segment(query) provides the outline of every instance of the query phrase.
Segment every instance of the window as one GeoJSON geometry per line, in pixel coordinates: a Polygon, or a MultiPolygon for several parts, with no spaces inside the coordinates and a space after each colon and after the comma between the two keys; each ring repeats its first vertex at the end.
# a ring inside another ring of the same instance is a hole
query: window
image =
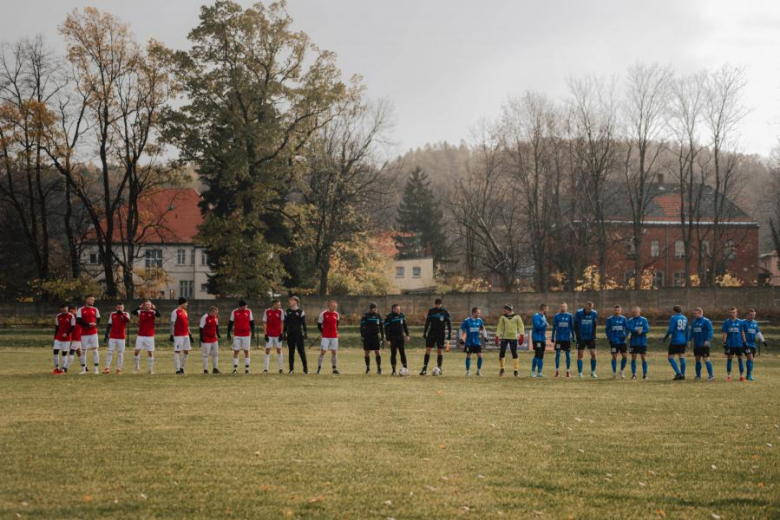
{"type": "Polygon", "coordinates": [[[674,287],[685,287],[686,285],[686,280],[685,273],[683,272],[674,272],[673,276],[674,278],[673,279],[674,287]]]}
{"type": "Polygon", "coordinates": [[[674,251],[674,258],[676,259],[680,259],[685,257],[685,245],[683,241],[679,240],[677,240],[676,242],[675,240],[674,251]]]}
{"type": "Polygon", "coordinates": [[[190,265],[195,265],[195,249],[192,249],[190,252],[190,265]]]}
{"type": "Polygon", "coordinates": [[[99,262],[99,257],[98,253],[89,253],[88,257],[88,261],[87,263],[91,265],[97,265],[99,262]]]}
{"type": "Polygon", "coordinates": [[[177,265],[184,265],[186,262],[186,250],[182,249],[178,249],[177,252],[177,265]]]}
{"type": "Polygon", "coordinates": [[[662,271],[658,271],[654,273],[653,283],[653,287],[656,288],[663,288],[664,286],[664,274],[662,271]]]}
{"type": "Polygon", "coordinates": [[[727,240],[724,245],[724,259],[727,261],[731,261],[735,260],[736,256],[736,249],[735,244],[733,240],[727,240]]]}
{"type": "Polygon", "coordinates": [[[145,249],[145,265],[146,269],[162,268],[163,262],[163,253],[161,249],[145,249]]]}
{"type": "Polygon", "coordinates": [[[179,283],[179,292],[181,297],[192,298],[194,289],[194,280],[181,280],[179,283]]]}
{"type": "Polygon", "coordinates": [[[659,258],[660,256],[660,241],[658,240],[652,240],[650,244],[650,254],[651,258],[659,258]]]}
{"type": "Polygon", "coordinates": [[[413,278],[421,278],[421,267],[413,267],[413,278]]]}
{"type": "Polygon", "coordinates": [[[633,238],[632,238],[626,241],[626,254],[628,258],[636,258],[637,252],[637,250],[635,242],[633,238]]]}
{"type": "Polygon", "coordinates": [[[396,278],[404,278],[405,276],[405,268],[403,267],[396,267],[396,278]]]}
{"type": "Polygon", "coordinates": [[[202,284],[201,283],[200,290],[203,293],[208,293],[208,284],[206,283],[202,284]]]}
{"type": "Polygon", "coordinates": [[[201,251],[201,265],[206,266],[204,265],[208,265],[208,256],[206,252],[207,251],[201,251]]]}

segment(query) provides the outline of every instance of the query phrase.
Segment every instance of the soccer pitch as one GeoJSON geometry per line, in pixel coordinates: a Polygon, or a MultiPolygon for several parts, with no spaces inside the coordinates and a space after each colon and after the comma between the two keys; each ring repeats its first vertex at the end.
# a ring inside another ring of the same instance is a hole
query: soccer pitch
{"type": "MultiPolygon", "coordinates": [[[[553,379],[554,355],[546,355],[545,379],[529,379],[531,353],[521,353],[521,379],[498,378],[498,353],[486,353],[483,378],[464,378],[464,354],[455,351],[444,356],[444,378],[418,377],[423,350],[409,350],[410,378],[366,375],[354,328],[348,330],[340,354],[341,376],[323,375],[297,375],[262,375],[263,351],[253,350],[252,375],[201,375],[200,350],[192,351],[186,376],[174,376],[170,344],[160,336],[155,375],[132,375],[132,354],[125,354],[125,375],[51,376],[49,332],[0,332],[0,516],[4,518],[197,518],[612,518],[780,518],[780,357],[773,353],[757,358],[755,383],[725,382],[725,361],[720,348],[714,349],[717,382],[692,382],[693,362],[688,362],[689,381],[675,382],[663,351],[650,353],[650,381],[612,380],[608,353],[600,348],[599,380],[553,379]]],[[[224,340],[219,361],[224,373],[230,369],[230,355],[224,340]]],[[[310,366],[316,366],[317,349],[307,349],[310,366]]],[[[389,351],[385,350],[383,368],[389,373],[389,351]]]]}

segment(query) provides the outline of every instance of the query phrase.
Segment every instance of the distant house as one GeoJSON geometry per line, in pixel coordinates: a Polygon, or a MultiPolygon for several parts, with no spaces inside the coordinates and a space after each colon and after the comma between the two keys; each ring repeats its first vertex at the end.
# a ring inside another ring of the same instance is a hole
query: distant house
{"type": "Polygon", "coordinates": [[[780,286],[780,258],[775,250],[771,252],[760,255],[759,262],[759,285],[766,286],[780,286]]]}
{"type": "MultiPolygon", "coordinates": [[[[139,202],[139,217],[140,223],[137,238],[139,253],[133,264],[137,296],[144,297],[175,299],[181,296],[198,299],[214,298],[207,292],[207,283],[210,272],[205,249],[196,245],[194,241],[203,218],[199,207],[201,198],[198,192],[191,188],[161,189],[146,195],[139,202]]],[[[94,230],[84,241],[82,249],[82,264],[85,271],[91,274],[98,280],[104,280],[94,230]]],[[[114,234],[114,242],[122,242],[121,232],[117,229],[114,234]]],[[[120,246],[116,246],[119,255],[120,246]]]]}
{"type": "Polygon", "coordinates": [[[433,257],[421,248],[414,247],[416,236],[411,233],[403,233],[391,231],[386,231],[380,235],[376,242],[377,249],[385,256],[391,259],[390,266],[386,272],[386,276],[391,286],[391,294],[402,294],[418,292],[431,292],[435,290],[436,283],[433,257]],[[420,256],[410,253],[410,251],[417,251],[420,256]]]}

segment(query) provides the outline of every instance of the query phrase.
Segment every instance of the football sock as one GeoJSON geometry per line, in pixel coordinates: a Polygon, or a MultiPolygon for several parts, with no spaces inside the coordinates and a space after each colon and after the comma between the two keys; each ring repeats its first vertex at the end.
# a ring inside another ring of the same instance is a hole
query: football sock
{"type": "Polygon", "coordinates": [[[543,369],[544,360],[545,359],[542,358],[538,359],[537,364],[538,373],[541,374],[543,369]]]}
{"type": "Polygon", "coordinates": [[[237,357],[233,357],[232,359],[233,363],[233,368],[236,369],[237,369],[238,365],[238,361],[239,361],[237,357]]]}
{"type": "Polygon", "coordinates": [[[380,370],[381,368],[381,357],[380,355],[376,355],[375,359],[376,361],[377,369],[380,370]]]}
{"type": "Polygon", "coordinates": [[[283,354],[281,351],[278,351],[277,354],[277,358],[278,362],[279,370],[283,370],[284,367],[283,360],[284,359],[283,354]]]}
{"type": "Polygon", "coordinates": [[[631,371],[632,375],[635,375],[637,366],[636,360],[632,360],[631,363],[631,371]]]}
{"type": "Polygon", "coordinates": [[[686,372],[686,358],[680,358],[680,362],[679,360],[680,366],[680,371],[683,376],[685,376],[686,372]]]}
{"type": "Polygon", "coordinates": [[[442,367],[443,359],[443,355],[437,355],[437,365],[440,369],[442,367]]]}
{"type": "Polygon", "coordinates": [[[117,369],[122,369],[123,367],[123,362],[124,352],[120,350],[117,354],[117,366],[116,364],[117,369]]]}
{"type": "Polygon", "coordinates": [[[249,357],[245,357],[245,369],[249,369],[250,365],[250,362],[251,358],[249,357]]]}
{"type": "Polygon", "coordinates": [[[465,362],[466,370],[467,372],[470,371],[471,363],[471,359],[470,357],[466,357],[465,362]]]}
{"type": "Polygon", "coordinates": [[[173,357],[174,367],[177,372],[179,371],[180,367],[180,355],[178,352],[174,352],[173,357]]]}
{"type": "Polygon", "coordinates": [[[428,365],[430,360],[430,354],[426,354],[425,353],[424,358],[423,368],[427,368],[428,365]]]}
{"type": "Polygon", "coordinates": [[[483,363],[483,359],[482,357],[478,357],[477,360],[477,367],[478,371],[481,370],[483,363]]]}
{"type": "Polygon", "coordinates": [[[153,371],[154,367],[154,357],[152,356],[151,355],[148,359],[148,367],[150,372],[153,371]]]}
{"type": "Polygon", "coordinates": [[[335,350],[333,350],[331,355],[332,359],[332,366],[333,370],[337,370],[337,355],[335,350]]]}
{"type": "Polygon", "coordinates": [[[99,353],[97,349],[93,349],[93,364],[95,367],[99,367],[100,362],[99,353]]]}
{"type": "Polygon", "coordinates": [[[750,377],[751,377],[753,372],[754,362],[753,360],[748,359],[746,363],[747,367],[747,376],[750,377]]]}
{"type": "Polygon", "coordinates": [[[740,376],[741,375],[744,373],[744,362],[742,358],[740,358],[738,360],[740,376]]]}
{"type": "Polygon", "coordinates": [[[559,370],[560,366],[560,357],[561,351],[557,349],[555,359],[555,363],[556,371],[559,370]]]}
{"type": "Polygon", "coordinates": [[[534,372],[535,372],[537,366],[538,360],[536,357],[533,357],[532,360],[532,366],[531,371],[534,372]]]}
{"type": "Polygon", "coordinates": [[[202,353],[202,361],[203,369],[204,371],[208,369],[208,360],[209,356],[208,352],[204,349],[202,353]]]}
{"type": "Polygon", "coordinates": [[[83,350],[79,357],[80,363],[82,367],[86,367],[86,352],[84,351],[83,350]]]}
{"type": "Polygon", "coordinates": [[[182,355],[181,366],[180,365],[181,370],[184,370],[186,363],[186,362],[188,358],[188,354],[186,350],[182,355]]]}
{"type": "Polygon", "coordinates": [[[113,358],[113,353],[114,353],[112,348],[109,348],[107,352],[106,359],[106,366],[108,369],[111,365],[113,358]]]}
{"type": "Polygon", "coordinates": [[[590,366],[591,364],[591,371],[594,372],[596,371],[597,361],[596,359],[591,359],[590,366]]]}
{"type": "Polygon", "coordinates": [[[648,364],[646,360],[643,360],[642,362],[642,366],[643,374],[646,375],[647,375],[648,371],[648,364]]]}
{"type": "MultiPolygon", "coordinates": [[[[578,372],[581,373],[582,373],[583,369],[583,361],[580,359],[578,359],[577,362],[578,372]]],[[[568,362],[567,364],[567,370],[568,368],[568,362]]]]}
{"type": "Polygon", "coordinates": [[[623,357],[621,361],[620,370],[623,371],[625,370],[628,360],[626,357],[623,357]]]}
{"type": "Polygon", "coordinates": [[[615,359],[614,358],[611,362],[613,373],[616,373],[617,371],[617,360],[615,359]]]}
{"type": "Polygon", "coordinates": [[[696,361],[695,364],[695,369],[696,377],[699,378],[701,377],[702,364],[701,361],[696,361]]]}
{"type": "Polygon", "coordinates": [[[264,359],[264,367],[265,371],[268,371],[270,367],[270,353],[266,353],[264,359]]]}
{"type": "Polygon", "coordinates": [[[680,371],[678,365],[676,361],[673,357],[669,357],[668,360],[669,363],[673,369],[676,375],[680,375],[680,371]]]}
{"type": "Polygon", "coordinates": [[[505,358],[500,358],[499,361],[500,369],[502,369],[502,371],[505,367],[505,358]]]}
{"type": "Polygon", "coordinates": [[[212,363],[212,368],[217,368],[218,364],[218,351],[215,347],[211,353],[212,363]]]}
{"type": "Polygon", "coordinates": [[[513,358],[513,369],[514,371],[518,371],[519,369],[519,358],[513,358]]]}
{"type": "Polygon", "coordinates": [[[53,363],[55,368],[58,368],[59,364],[59,351],[54,351],[53,354],[53,363]]]}
{"type": "Polygon", "coordinates": [[[566,359],[566,366],[567,372],[570,368],[571,360],[571,355],[569,351],[566,351],[565,355],[566,359]]]}
{"type": "Polygon", "coordinates": [[[369,355],[365,355],[364,359],[367,371],[370,367],[370,357],[369,355]]]}
{"type": "Polygon", "coordinates": [[[713,375],[713,369],[711,361],[707,360],[706,362],[706,366],[708,373],[708,374],[711,378],[713,375]]]}
{"type": "Polygon", "coordinates": [[[134,356],[134,362],[135,370],[138,371],[140,370],[140,353],[135,355],[134,356]]]}
{"type": "Polygon", "coordinates": [[[67,369],[72,358],[66,352],[62,357],[62,364],[63,368],[67,369]]]}
{"type": "Polygon", "coordinates": [[[727,359],[727,364],[726,366],[727,370],[727,374],[730,375],[732,371],[733,361],[733,359],[727,359]]]}
{"type": "Polygon", "coordinates": [[[323,363],[324,357],[324,352],[321,352],[318,358],[318,369],[321,369],[323,363]]]}

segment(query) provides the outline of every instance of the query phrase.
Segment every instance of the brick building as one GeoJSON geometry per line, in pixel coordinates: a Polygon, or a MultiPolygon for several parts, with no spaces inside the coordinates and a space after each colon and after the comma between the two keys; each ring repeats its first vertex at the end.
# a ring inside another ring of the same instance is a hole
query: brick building
{"type": "MultiPolygon", "coordinates": [[[[629,203],[612,205],[608,218],[614,227],[615,245],[610,250],[607,272],[608,276],[620,284],[626,284],[634,277],[635,255],[639,255],[644,270],[652,272],[654,287],[679,287],[685,285],[685,249],[683,241],[683,229],[680,222],[681,198],[679,185],[658,183],[651,186],[651,198],[646,213],[642,242],[638,251],[631,243],[631,223],[628,211],[629,203]]],[[[719,242],[723,252],[715,257],[722,258],[724,270],[747,285],[757,285],[759,276],[759,225],[744,211],[731,201],[726,201],[724,212],[727,217],[721,224],[724,232],[719,242]]],[[[697,229],[698,239],[696,245],[691,248],[691,271],[696,274],[703,265],[705,269],[712,264],[713,201],[714,190],[706,185],[701,201],[697,229]]]]}

